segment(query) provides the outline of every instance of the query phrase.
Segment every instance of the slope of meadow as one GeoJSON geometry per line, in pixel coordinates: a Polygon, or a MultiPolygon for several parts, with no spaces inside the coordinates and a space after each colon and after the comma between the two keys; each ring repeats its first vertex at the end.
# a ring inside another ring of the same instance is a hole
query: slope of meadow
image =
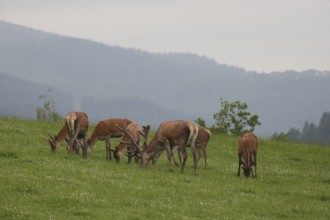
{"type": "MultiPolygon", "coordinates": [[[[98,142],[87,159],[67,154],[63,143],[56,154],[51,154],[48,145],[43,139],[48,133],[55,134],[63,124],[59,122],[41,122],[2,118],[0,124],[0,219],[193,219],[330,219],[330,176],[329,165],[330,147],[300,144],[267,140],[260,140],[258,152],[258,178],[254,179],[236,176],[237,168],[236,137],[219,136],[214,134],[208,146],[209,166],[207,170],[203,170],[203,159],[199,164],[198,175],[194,176],[190,151],[184,174],[179,174],[179,168],[175,168],[173,173],[168,173],[167,160],[164,154],[157,164],[142,168],[134,164],[127,165],[124,159],[119,165],[114,161],[105,161],[104,142],[98,142]]],[[[94,129],[92,125],[88,134],[94,129]]],[[[116,144],[115,140],[111,143],[116,144]]]]}

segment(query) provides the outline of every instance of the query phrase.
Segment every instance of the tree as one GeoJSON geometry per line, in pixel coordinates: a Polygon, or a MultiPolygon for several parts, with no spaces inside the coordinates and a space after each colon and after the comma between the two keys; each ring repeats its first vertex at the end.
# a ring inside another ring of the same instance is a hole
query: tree
{"type": "Polygon", "coordinates": [[[219,130],[221,133],[226,134],[231,133],[236,135],[240,135],[247,132],[253,132],[256,126],[261,124],[259,121],[259,116],[255,114],[251,116],[251,113],[247,111],[248,107],[247,103],[238,101],[230,102],[221,98],[220,100],[221,108],[219,112],[214,114],[213,117],[216,122],[215,129],[219,130]]]}
{"type": "Polygon", "coordinates": [[[330,144],[330,112],[324,112],[321,118],[318,126],[317,126],[312,122],[305,122],[301,132],[297,129],[291,128],[289,131],[289,139],[292,140],[302,142],[311,143],[330,144]]]}
{"type": "Polygon", "coordinates": [[[300,139],[301,134],[299,130],[299,129],[294,128],[290,128],[289,132],[288,133],[288,139],[290,140],[299,141],[300,139]]]}
{"type": "Polygon", "coordinates": [[[55,106],[55,102],[52,97],[51,94],[51,89],[48,89],[46,95],[40,95],[38,99],[43,101],[43,106],[41,107],[37,107],[36,111],[37,119],[38,120],[57,121],[62,120],[63,117],[56,111],[55,106]]]}
{"type": "Polygon", "coordinates": [[[198,117],[195,121],[195,123],[199,125],[199,126],[206,127],[206,125],[205,120],[200,117],[198,117]]]}
{"type": "Polygon", "coordinates": [[[317,142],[317,129],[316,125],[312,122],[311,123],[305,122],[303,127],[301,136],[300,140],[304,142],[310,143],[315,142],[317,142]]]}
{"type": "Polygon", "coordinates": [[[318,128],[318,138],[320,143],[329,144],[330,144],[330,112],[324,112],[320,120],[320,122],[318,128]]]}
{"type": "Polygon", "coordinates": [[[289,134],[290,136],[289,132],[287,133],[282,132],[278,134],[276,131],[272,136],[271,139],[277,141],[283,141],[281,142],[289,141],[289,134]]]}

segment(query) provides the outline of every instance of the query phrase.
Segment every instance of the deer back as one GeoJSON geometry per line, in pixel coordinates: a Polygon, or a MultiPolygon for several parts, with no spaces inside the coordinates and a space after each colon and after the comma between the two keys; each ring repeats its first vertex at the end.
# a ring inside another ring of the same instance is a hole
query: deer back
{"type": "Polygon", "coordinates": [[[249,148],[249,151],[252,152],[257,150],[258,143],[258,139],[256,135],[253,133],[246,133],[243,137],[247,139],[249,148]]]}
{"type": "Polygon", "coordinates": [[[157,133],[157,137],[158,141],[163,142],[167,139],[169,141],[171,145],[185,145],[187,142],[189,138],[190,134],[189,123],[184,121],[171,121],[167,122],[163,122],[160,126],[157,133]]]}
{"type": "Polygon", "coordinates": [[[75,125],[76,126],[79,133],[80,134],[87,133],[88,131],[89,123],[87,114],[84,112],[76,112],[77,117],[75,125]]]}

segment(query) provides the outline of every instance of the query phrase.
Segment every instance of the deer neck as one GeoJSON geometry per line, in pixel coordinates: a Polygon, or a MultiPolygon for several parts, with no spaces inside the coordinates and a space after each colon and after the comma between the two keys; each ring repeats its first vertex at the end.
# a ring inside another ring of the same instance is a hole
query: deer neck
{"type": "Polygon", "coordinates": [[[99,135],[98,135],[96,131],[95,133],[95,129],[93,133],[91,136],[88,140],[88,143],[90,147],[94,146],[94,145],[97,141],[99,139],[99,135]]]}
{"type": "Polygon", "coordinates": [[[64,124],[64,125],[56,136],[56,142],[58,143],[64,140],[64,139],[67,135],[68,133],[68,129],[66,124],[64,124]]]}

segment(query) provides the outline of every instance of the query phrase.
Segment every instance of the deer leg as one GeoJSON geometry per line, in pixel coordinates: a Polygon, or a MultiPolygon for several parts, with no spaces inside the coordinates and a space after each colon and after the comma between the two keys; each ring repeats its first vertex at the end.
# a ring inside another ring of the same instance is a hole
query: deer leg
{"type": "Polygon", "coordinates": [[[69,138],[65,138],[65,140],[67,143],[67,147],[66,147],[68,155],[69,154],[70,154],[74,151],[72,149],[73,141],[71,136],[69,133],[69,138]]]}
{"type": "Polygon", "coordinates": [[[205,148],[202,148],[204,158],[204,162],[205,164],[204,169],[207,169],[207,153],[205,148]]]}
{"type": "Polygon", "coordinates": [[[200,152],[198,152],[198,148],[197,150],[195,145],[193,145],[191,146],[194,162],[194,172],[195,176],[197,173],[197,164],[200,158],[200,152]]]}
{"type": "Polygon", "coordinates": [[[238,162],[238,171],[237,176],[240,176],[241,165],[242,165],[241,155],[239,153],[238,157],[239,161],[238,162]]]}
{"type": "Polygon", "coordinates": [[[77,142],[76,139],[73,139],[72,143],[71,148],[72,153],[76,153],[77,149],[76,151],[76,146],[77,142]]]}
{"type": "Polygon", "coordinates": [[[257,177],[257,152],[255,151],[253,152],[254,158],[254,165],[255,173],[254,177],[257,177]]]}
{"type": "MultiPolygon", "coordinates": [[[[180,152],[181,151],[178,151],[178,155],[180,163],[180,165],[181,167],[182,162],[182,158],[180,152]]],[[[176,161],[174,157],[173,156],[174,164],[177,166],[179,166],[179,165],[176,161]]]]}
{"type": "Polygon", "coordinates": [[[196,147],[195,150],[196,157],[195,155],[196,159],[196,168],[198,164],[201,157],[201,154],[200,147],[196,147]]]}
{"type": "Polygon", "coordinates": [[[110,138],[108,137],[105,138],[106,146],[106,158],[107,160],[111,160],[112,159],[110,150],[111,148],[110,138]]]}
{"type": "Polygon", "coordinates": [[[74,153],[75,151],[75,141],[74,137],[70,135],[69,140],[68,148],[70,152],[70,153],[74,153]]]}
{"type": "Polygon", "coordinates": [[[173,157],[173,161],[176,166],[178,166],[179,165],[175,160],[175,156],[174,158],[175,152],[176,151],[178,151],[178,156],[180,161],[180,166],[182,163],[181,159],[182,161],[182,159],[180,154],[178,150],[179,148],[179,146],[175,146],[171,148],[173,157]]]}
{"type": "Polygon", "coordinates": [[[180,161],[181,167],[181,171],[179,172],[183,173],[183,172],[185,165],[188,155],[187,154],[186,149],[187,148],[183,147],[179,149],[179,154],[181,154],[181,155],[180,159],[182,156],[183,160],[181,164],[181,159],[180,161]]]}
{"type": "MultiPolygon", "coordinates": [[[[75,131],[69,132],[69,141],[68,146],[70,153],[77,153],[77,148],[76,143],[77,145],[77,139],[76,141],[78,134],[78,132],[76,126],[74,130],[75,131]]],[[[79,153],[79,149],[78,147],[78,151],[79,153]]]]}
{"type": "Polygon", "coordinates": [[[128,164],[130,164],[132,159],[133,150],[134,150],[133,146],[129,146],[131,145],[127,146],[127,150],[128,154],[127,152],[128,156],[128,164]]]}
{"type": "Polygon", "coordinates": [[[86,136],[83,136],[82,141],[82,143],[78,141],[78,145],[80,146],[82,151],[82,155],[83,157],[87,157],[87,151],[84,146],[86,146],[86,136]]]}
{"type": "Polygon", "coordinates": [[[74,143],[73,147],[74,145],[74,150],[76,154],[80,154],[79,140],[76,138],[75,138],[74,143]]]}
{"type": "Polygon", "coordinates": [[[169,163],[169,171],[171,172],[173,171],[172,166],[172,162],[173,156],[172,149],[171,151],[169,143],[166,143],[165,145],[165,149],[167,152],[169,163]]]}
{"type": "Polygon", "coordinates": [[[76,154],[80,154],[80,149],[79,145],[78,134],[75,138],[75,142],[74,140],[75,144],[75,152],[76,154]]]}
{"type": "Polygon", "coordinates": [[[71,155],[72,154],[76,151],[75,150],[74,140],[72,141],[70,141],[68,147],[68,151],[71,155]]]}

